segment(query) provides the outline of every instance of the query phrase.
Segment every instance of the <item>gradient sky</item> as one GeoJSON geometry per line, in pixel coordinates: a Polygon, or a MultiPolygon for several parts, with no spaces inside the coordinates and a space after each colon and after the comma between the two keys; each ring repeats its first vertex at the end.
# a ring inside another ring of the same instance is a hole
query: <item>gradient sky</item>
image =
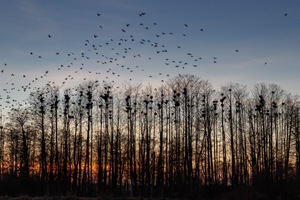
{"type": "Polygon", "coordinates": [[[278,84],[285,90],[294,94],[300,94],[299,64],[300,50],[300,0],[191,0],[187,1],[177,0],[69,0],[10,0],[0,2],[0,42],[0,110],[11,104],[15,98],[19,101],[28,98],[29,92],[50,82],[64,89],[76,86],[86,80],[113,81],[120,87],[127,82],[157,85],[179,74],[193,74],[211,82],[215,89],[230,82],[244,84],[251,89],[255,83],[265,82],[278,84]],[[147,14],[141,16],[143,12],[147,14]]]}

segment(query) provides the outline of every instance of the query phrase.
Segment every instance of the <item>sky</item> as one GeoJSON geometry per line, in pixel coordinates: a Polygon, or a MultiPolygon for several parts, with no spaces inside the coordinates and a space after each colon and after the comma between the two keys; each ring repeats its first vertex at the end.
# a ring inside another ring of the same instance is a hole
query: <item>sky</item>
{"type": "Polygon", "coordinates": [[[28,98],[30,92],[42,87],[48,83],[59,86],[62,90],[75,87],[87,80],[99,80],[100,83],[113,81],[115,85],[121,87],[128,83],[158,86],[179,74],[191,74],[209,81],[216,90],[230,82],[244,84],[250,89],[257,83],[275,83],[288,92],[296,95],[300,93],[300,68],[299,64],[300,48],[300,0],[189,0],[185,1],[179,0],[68,0],[10,0],[0,2],[0,110],[6,109],[28,98]]]}

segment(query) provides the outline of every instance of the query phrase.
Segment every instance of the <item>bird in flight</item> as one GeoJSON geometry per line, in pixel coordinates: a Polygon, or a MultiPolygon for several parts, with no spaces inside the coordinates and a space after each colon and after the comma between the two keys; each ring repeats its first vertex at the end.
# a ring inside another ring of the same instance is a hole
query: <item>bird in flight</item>
{"type": "Polygon", "coordinates": [[[139,12],[139,16],[142,16],[146,14],[145,12],[141,12],[140,14],[139,12]]]}

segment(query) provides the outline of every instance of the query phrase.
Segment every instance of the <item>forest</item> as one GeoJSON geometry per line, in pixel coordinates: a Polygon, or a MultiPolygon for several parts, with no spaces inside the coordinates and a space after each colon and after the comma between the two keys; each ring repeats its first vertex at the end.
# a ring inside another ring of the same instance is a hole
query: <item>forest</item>
{"type": "Polygon", "coordinates": [[[223,192],[233,190],[240,187],[252,187],[267,192],[272,189],[274,194],[287,190],[288,195],[300,194],[300,155],[300,100],[298,96],[292,95],[275,84],[257,83],[250,89],[244,85],[236,83],[228,83],[216,91],[210,82],[192,75],[178,75],[155,88],[150,85],[146,86],[129,84],[119,88],[110,83],[102,84],[100,80],[87,81],[73,88],[61,90],[60,88],[49,84],[32,92],[24,104],[15,106],[1,116],[0,137],[0,196],[18,196],[23,195],[34,196],[57,195],[66,196],[70,195],[95,197],[100,196],[162,198],[208,198],[223,192]]]}

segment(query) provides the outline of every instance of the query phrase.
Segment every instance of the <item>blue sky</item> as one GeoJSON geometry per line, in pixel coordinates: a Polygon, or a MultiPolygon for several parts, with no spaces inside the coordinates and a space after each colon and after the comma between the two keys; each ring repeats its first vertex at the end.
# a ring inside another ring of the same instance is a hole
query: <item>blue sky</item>
{"type": "Polygon", "coordinates": [[[287,91],[293,94],[300,94],[299,86],[300,24],[300,0],[191,0],[187,1],[177,0],[114,0],[110,1],[104,0],[10,0],[0,2],[0,27],[0,104],[3,109],[14,99],[20,101],[28,97],[29,92],[50,82],[54,82],[63,89],[73,87],[87,80],[113,81],[121,87],[127,82],[157,85],[179,74],[193,74],[211,82],[216,90],[229,82],[245,84],[250,90],[255,83],[265,82],[278,84],[287,91]],[[143,12],[147,14],[139,16],[143,12]]]}

